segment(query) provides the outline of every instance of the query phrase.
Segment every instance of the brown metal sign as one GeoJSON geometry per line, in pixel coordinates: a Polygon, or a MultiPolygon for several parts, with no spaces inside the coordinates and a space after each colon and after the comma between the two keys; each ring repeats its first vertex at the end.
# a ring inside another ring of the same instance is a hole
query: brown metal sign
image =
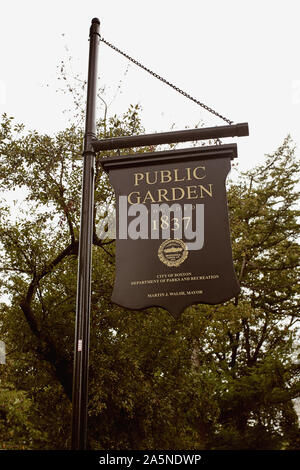
{"type": "Polygon", "coordinates": [[[101,159],[101,164],[109,174],[110,181],[115,191],[117,205],[116,218],[116,275],[112,298],[114,303],[129,309],[141,309],[152,306],[163,307],[176,317],[188,306],[196,303],[217,304],[225,302],[238,294],[239,288],[233,266],[225,182],[230,169],[230,161],[237,156],[237,144],[229,144],[114,157],[101,159]]]}

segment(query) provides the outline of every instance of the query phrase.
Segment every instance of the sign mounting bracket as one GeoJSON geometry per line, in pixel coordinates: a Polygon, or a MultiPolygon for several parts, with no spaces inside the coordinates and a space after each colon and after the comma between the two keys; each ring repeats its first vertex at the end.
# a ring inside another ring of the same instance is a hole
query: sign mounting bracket
{"type": "Polygon", "coordinates": [[[237,123],[239,124],[212,127],[183,130],[159,133],[131,136],[127,136],[112,138],[97,140],[99,139],[92,139],[91,144],[95,152],[107,150],[130,148],[155,145],[176,143],[181,142],[222,138],[227,137],[235,137],[248,136],[249,132],[248,123],[237,123]]]}

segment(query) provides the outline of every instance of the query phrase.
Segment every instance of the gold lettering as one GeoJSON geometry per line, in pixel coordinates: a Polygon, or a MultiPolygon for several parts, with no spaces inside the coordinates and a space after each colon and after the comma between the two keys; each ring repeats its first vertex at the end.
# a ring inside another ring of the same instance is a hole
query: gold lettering
{"type": "Polygon", "coordinates": [[[175,182],[184,181],[185,179],[185,177],[180,179],[178,177],[178,173],[179,169],[175,168],[177,169],[174,169],[174,180],[175,182]]]}
{"type": "Polygon", "coordinates": [[[206,174],[205,174],[202,176],[197,176],[197,170],[204,170],[205,173],[205,166],[200,166],[196,167],[193,171],[193,175],[195,179],[202,179],[206,177],[206,174]]]}
{"type": "Polygon", "coordinates": [[[162,170],[160,171],[161,175],[161,183],[170,182],[172,181],[171,172],[170,170],[162,170]]]}
{"type": "Polygon", "coordinates": [[[152,200],[150,201],[153,202],[154,204],[155,200],[152,195],[150,191],[147,191],[146,195],[143,200],[143,203],[145,203],[147,199],[148,199],[152,200]]]}
{"type": "MultiPolygon", "coordinates": [[[[155,190],[145,192],[135,191],[131,192],[128,196],[128,203],[132,204],[164,202],[177,201],[181,200],[185,198],[189,200],[198,198],[202,199],[206,197],[213,197],[213,184],[206,184],[204,185],[187,185],[183,187],[178,186],[166,188],[155,188],[155,190]]],[[[153,184],[158,182],[161,175],[162,183],[166,183],[168,179],[172,179],[172,170],[159,170],[150,174],[152,172],[136,174],[136,183],[138,184],[141,179],[140,176],[149,184],[153,184]]],[[[197,179],[206,178],[205,174],[201,175],[200,170],[206,169],[203,167],[196,167],[190,174],[194,175],[197,179]]],[[[174,174],[178,181],[179,172],[174,174]]]]}
{"type": "Polygon", "coordinates": [[[197,196],[197,191],[196,193],[197,186],[186,186],[187,192],[187,199],[195,199],[199,196],[197,196]],[[192,193],[193,191],[193,195],[192,193]]]}
{"type": "Polygon", "coordinates": [[[144,177],[143,173],[135,173],[134,176],[135,183],[134,184],[136,187],[139,183],[139,181],[141,181],[144,177]]]}
{"type": "Polygon", "coordinates": [[[158,189],[158,201],[156,202],[162,202],[162,198],[164,198],[164,200],[169,201],[171,200],[166,197],[167,191],[167,189],[158,189]]]}
{"type": "Polygon", "coordinates": [[[204,197],[203,192],[204,192],[211,197],[213,196],[212,184],[209,184],[209,189],[208,189],[201,185],[198,186],[200,190],[200,198],[203,198],[204,197]]]}
{"type": "Polygon", "coordinates": [[[154,172],[155,176],[154,181],[151,182],[149,177],[150,173],[151,172],[146,172],[146,183],[149,184],[156,184],[157,182],[158,171],[156,171],[154,172]]]}
{"type": "Polygon", "coordinates": [[[131,204],[140,204],[141,199],[140,197],[140,193],[138,192],[131,192],[128,196],[128,203],[131,204]],[[134,201],[132,201],[132,197],[133,195],[137,195],[136,200],[134,201]]]}
{"type": "Polygon", "coordinates": [[[184,198],[185,192],[183,188],[179,187],[174,187],[171,189],[172,193],[172,199],[170,200],[176,201],[174,200],[179,200],[183,198],[184,198]],[[176,191],[180,191],[181,193],[182,194],[178,197],[176,197],[176,191]]]}

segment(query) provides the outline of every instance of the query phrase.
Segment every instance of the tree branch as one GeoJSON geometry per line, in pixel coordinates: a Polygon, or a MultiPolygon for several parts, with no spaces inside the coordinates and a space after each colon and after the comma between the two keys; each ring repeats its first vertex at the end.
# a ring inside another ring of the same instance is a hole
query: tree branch
{"type": "Polygon", "coordinates": [[[78,241],[69,245],[46,266],[44,268],[39,274],[34,276],[28,288],[26,295],[20,303],[20,307],[22,310],[29,326],[32,332],[39,341],[39,353],[42,358],[50,363],[54,367],[56,376],[62,385],[67,395],[71,400],[72,392],[72,367],[67,357],[59,352],[50,335],[50,334],[44,332],[40,327],[31,306],[34,295],[39,285],[39,281],[53,270],[64,258],[78,253],[78,241]]]}

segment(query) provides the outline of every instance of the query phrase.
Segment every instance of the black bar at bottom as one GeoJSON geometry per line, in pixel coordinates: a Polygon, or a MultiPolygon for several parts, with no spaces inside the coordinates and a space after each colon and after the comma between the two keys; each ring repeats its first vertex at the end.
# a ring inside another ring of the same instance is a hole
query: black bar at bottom
{"type": "Polygon", "coordinates": [[[109,150],[125,148],[130,148],[163,144],[199,140],[214,139],[228,137],[233,137],[248,136],[249,132],[248,123],[240,123],[234,125],[210,127],[208,128],[200,128],[160,133],[149,134],[133,136],[128,136],[97,140],[92,140],[92,145],[95,152],[98,152],[104,150],[109,150]]]}

